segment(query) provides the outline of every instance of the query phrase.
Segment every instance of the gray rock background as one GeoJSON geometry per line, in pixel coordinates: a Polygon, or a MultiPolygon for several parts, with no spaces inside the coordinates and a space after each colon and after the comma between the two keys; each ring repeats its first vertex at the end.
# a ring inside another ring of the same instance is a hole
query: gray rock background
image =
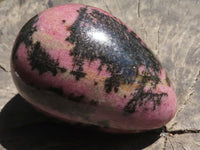
{"type": "Polygon", "coordinates": [[[0,116],[0,143],[0,150],[9,149],[37,149],[87,149],[106,149],[110,150],[115,149],[129,150],[136,149],[155,150],[159,149],[164,150],[195,150],[200,149],[200,0],[131,0],[50,0],[0,0],[0,110],[2,110],[0,116]],[[21,27],[34,15],[50,7],[68,3],[80,3],[95,6],[104,9],[119,18],[134,30],[152,50],[157,56],[167,71],[174,85],[178,99],[178,110],[175,118],[162,129],[146,133],[131,135],[112,135],[95,132],[93,133],[84,131],[63,123],[55,119],[44,116],[36,111],[20,97],[11,79],[9,62],[13,43],[21,27]],[[74,140],[67,136],[72,136],[74,140]],[[105,140],[102,144],[100,140],[105,140]],[[77,129],[80,134],[75,131],[77,129]]]}

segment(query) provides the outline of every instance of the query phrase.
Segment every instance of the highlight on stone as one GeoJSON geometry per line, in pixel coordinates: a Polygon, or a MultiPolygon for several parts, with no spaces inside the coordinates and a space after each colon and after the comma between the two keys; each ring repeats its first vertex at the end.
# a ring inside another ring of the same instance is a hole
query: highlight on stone
{"type": "Polygon", "coordinates": [[[94,125],[111,132],[139,132],[158,128],[163,126],[173,118],[176,112],[177,105],[176,96],[169,78],[158,60],[139,37],[126,25],[116,17],[100,9],[90,6],[75,4],[68,4],[50,8],[42,12],[31,19],[25,24],[19,33],[14,45],[11,58],[12,77],[21,96],[34,106],[39,109],[48,114],[68,122],[94,125]]]}

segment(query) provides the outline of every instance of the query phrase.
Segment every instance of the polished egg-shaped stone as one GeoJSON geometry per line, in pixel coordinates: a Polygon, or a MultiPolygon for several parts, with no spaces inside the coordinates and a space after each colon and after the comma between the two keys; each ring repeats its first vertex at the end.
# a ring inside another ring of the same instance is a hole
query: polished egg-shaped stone
{"type": "Polygon", "coordinates": [[[117,132],[138,132],[158,128],[164,125],[174,117],[176,110],[176,96],[171,83],[165,71],[158,60],[138,36],[120,20],[108,13],[98,8],[76,4],[69,4],[51,8],[44,11],[34,17],[23,26],[15,42],[12,53],[11,60],[12,75],[16,86],[19,92],[26,100],[39,109],[51,115],[66,121],[95,125],[104,128],[108,131],[117,132]]]}

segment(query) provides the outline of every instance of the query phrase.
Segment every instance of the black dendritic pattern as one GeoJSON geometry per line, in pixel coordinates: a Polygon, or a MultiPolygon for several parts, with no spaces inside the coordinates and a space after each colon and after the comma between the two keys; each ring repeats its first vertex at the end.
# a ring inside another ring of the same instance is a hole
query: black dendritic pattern
{"type": "MultiPolygon", "coordinates": [[[[76,45],[75,46],[71,53],[73,57],[74,65],[77,70],[83,72],[83,63],[85,59],[89,60],[90,62],[98,58],[101,62],[101,64],[99,67],[99,71],[101,71],[102,66],[105,65],[107,66],[107,71],[111,72],[111,77],[106,79],[105,85],[105,89],[107,93],[111,92],[113,89],[116,93],[120,84],[126,84],[133,83],[138,73],[138,66],[145,65],[147,70],[151,75],[149,68],[153,69],[154,75],[158,74],[161,67],[159,62],[155,58],[148,48],[141,44],[141,39],[137,38],[134,32],[129,31],[125,25],[118,21],[94,9],[90,9],[90,11],[87,7],[79,9],[79,16],[72,26],[68,29],[71,31],[71,34],[66,40],[76,45]],[[106,36],[107,40],[103,42],[95,40],[95,38],[90,35],[96,33],[100,33],[106,36]]],[[[154,80],[154,78],[151,79],[154,80]]]]}
{"type": "Polygon", "coordinates": [[[38,21],[38,15],[37,15],[34,17],[25,24],[21,30],[18,37],[16,41],[13,49],[12,58],[13,60],[17,59],[17,57],[16,53],[18,49],[20,44],[23,43],[25,44],[27,49],[28,55],[28,59],[32,68],[32,70],[37,69],[41,75],[42,74],[45,72],[50,71],[54,77],[58,72],[58,71],[62,73],[66,72],[66,69],[59,66],[58,60],[53,60],[48,53],[46,53],[45,49],[41,47],[41,45],[39,41],[38,41],[35,43],[33,43],[33,41],[32,37],[33,33],[37,31],[37,26],[33,25],[38,21]]]}
{"type": "Polygon", "coordinates": [[[129,102],[124,109],[125,112],[134,113],[137,105],[141,105],[145,103],[147,99],[154,102],[154,110],[158,104],[159,106],[162,96],[166,96],[166,93],[158,94],[154,94],[150,91],[146,92],[143,91],[143,88],[150,79],[154,87],[160,82],[158,75],[160,72],[161,66],[158,60],[154,56],[150,50],[144,45],[134,32],[128,30],[128,28],[121,22],[100,12],[97,10],[86,7],[82,8],[78,11],[79,16],[72,26],[68,29],[71,31],[71,34],[66,40],[76,45],[71,52],[72,57],[73,55],[74,67],[79,73],[83,72],[83,67],[85,59],[91,62],[97,59],[99,59],[101,63],[99,67],[99,72],[101,71],[103,66],[106,65],[107,71],[111,73],[111,77],[107,78],[104,85],[105,86],[105,90],[108,94],[113,90],[114,92],[118,92],[120,84],[128,84],[136,82],[135,80],[138,75],[138,68],[143,65],[146,66],[146,73],[149,76],[143,76],[143,80],[141,84],[141,88],[137,89],[132,95],[133,97],[129,102]],[[103,40],[104,36],[107,40],[103,40]]]}
{"type": "Polygon", "coordinates": [[[53,60],[48,53],[46,53],[45,49],[42,48],[40,44],[40,42],[38,42],[34,43],[31,47],[31,50],[28,51],[28,55],[29,55],[28,59],[30,62],[31,67],[32,65],[32,70],[36,69],[38,70],[40,74],[42,74],[48,71],[50,71],[54,77],[58,72],[59,71],[63,73],[64,72],[66,72],[66,69],[64,68],[59,67],[59,65],[58,60],[53,60]]]}
{"type": "MultiPolygon", "coordinates": [[[[117,93],[121,84],[131,84],[136,82],[136,78],[138,75],[138,68],[143,65],[146,67],[146,72],[147,76],[142,77],[141,87],[136,90],[132,95],[132,99],[127,104],[124,109],[125,112],[132,113],[136,111],[136,106],[140,106],[144,104],[148,101],[153,101],[154,105],[153,109],[156,109],[156,105],[160,105],[161,97],[168,95],[165,93],[158,94],[152,93],[151,89],[145,93],[143,90],[147,82],[152,81],[154,88],[160,81],[158,75],[160,72],[161,66],[159,62],[148,48],[142,44],[141,39],[138,38],[135,33],[131,31],[120,21],[96,10],[86,7],[79,9],[78,11],[79,15],[77,19],[69,29],[71,33],[69,37],[65,39],[76,46],[70,53],[73,58],[73,70],[69,73],[75,76],[76,80],[79,80],[87,75],[83,70],[84,60],[91,62],[95,60],[100,60],[99,73],[104,65],[107,67],[107,71],[111,73],[111,77],[106,79],[104,85],[105,90],[108,94],[112,91],[117,93]]],[[[54,77],[59,72],[66,72],[66,69],[59,66],[58,60],[53,60],[41,45],[40,42],[33,43],[32,39],[32,35],[37,29],[34,23],[38,21],[38,16],[34,16],[22,29],[14,46],[12,56],[13,60],[17,59],[16,52],[21,42],[24,42],[28,51],[28,59],[33,70],[37,69],[41,75],[49,70],[54,77]]],[[[62,90],[53,89],[53,91],[62,94],[62,90]]],[[[77,101],[84,98],[83,96],[77,98],[77,101]]],[[[61,23],[65,24],[65,20],[61,20],[61,23]]],[[[72,93],[71,98],[76,100],[72,93]]],[[[169,78],[165,80],[170,84],[169,78]]],[[[93,84],[97,86],[97,83],[93,84]]]]}
{"type": "Polygon", "coordinates": [[[159,93],[152,93],[152,91],[150,90],[146,92],[143,91],[143,88],[139,88],[133,95],[132,99],[128,102],[124,109],[124,111],[130,113],[134,113],[136,111],[136,107],[139,106],[141,106],[145,104],[149,101],[153,101],[153,110],[157,109],[156,108],[157,105],[158,107],[161,103],[161,99],[163,96],[167,96],[167,94],[165,93],[157,94],[159,93]]]}
{"type": "Polygon", "coordinates": [[[13,60],[17,58],[16,53],[18,49],[20,44],[23,42],[25,43],[26,47],[28,47],[32,45],[32,34],[36,31],[37,31],[36,25],[35,27],[34,25],[38,20],[38,15],[36,15],[23,26],[16,40],[15,44],[13,48],[12,58],[13,60]]]}

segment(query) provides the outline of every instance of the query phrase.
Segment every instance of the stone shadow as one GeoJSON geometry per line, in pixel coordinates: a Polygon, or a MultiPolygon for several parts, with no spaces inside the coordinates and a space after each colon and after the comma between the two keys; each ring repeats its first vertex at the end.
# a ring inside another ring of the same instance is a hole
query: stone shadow
{"type": "Polygon", "coordinates": [[[73,125],[56,119],[45,115],[37,111],[18,94],[8,102],[2,110],[0,114],[0,142],[6,149],[11,150],[31,150],[35,149],[40,150],[59,150],[63,149],[84,150],[137,150],[142,149],[150,145],[159,139],[162,129],[153,130],[148,132],[143,133],[131,134],[116,134],[106,133],[99,130],[98,131],[98,127],[90,126],[85,126],[81,124],[77,124],[73,125]]]}

